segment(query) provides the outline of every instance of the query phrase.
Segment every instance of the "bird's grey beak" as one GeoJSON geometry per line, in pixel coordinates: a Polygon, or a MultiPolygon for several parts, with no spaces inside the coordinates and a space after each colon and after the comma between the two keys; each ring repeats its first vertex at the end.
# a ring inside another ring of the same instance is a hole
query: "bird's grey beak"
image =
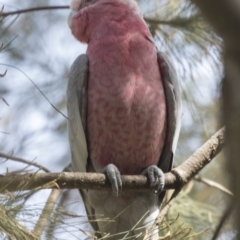
{"type": "Polygon", "coordinates": [[[77,11],[72,10],[69,15],[68,18],[68,24],[70,29],[72,29],[72,19],[77,13],[77,11]]]}

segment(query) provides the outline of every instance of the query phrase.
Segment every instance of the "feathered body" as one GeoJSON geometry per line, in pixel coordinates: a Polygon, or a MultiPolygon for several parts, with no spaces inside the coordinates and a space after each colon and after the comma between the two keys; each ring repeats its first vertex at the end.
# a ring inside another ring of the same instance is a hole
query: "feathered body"
{"type": "MultiPolygon", "coordinates": [[[[171,169],[173,156],[176,147],[180,126],[181,103],[180,92],[175,72],[168,59],[163,54],[158,53],[151,39],[151,35],[135,1],[131,0],[72,0],[71,8],[76,12],[75,16],[70,15],[70,23],[73,35],[80,41],[88,44],[87,55],[81,55],[75,60],[70,71],[67,94],[68,100],[69,128],[69,137],[72,156],[73,171],[104,172],[110,181],[114,192],[106,192],[81,190],[82,197],[89,215],[96,216],[95,218],[108,218],[111,222],[101,221],[91,223],[94,229],[113,235],[110,239],[115,240],[123,238],[128,231],[127,237],[139,235],[137,239],[143,239],[145,232],[151,227],[159,212],[159,206],[165,194],[159,194],[140,192],[119,192],[121,185],[120,174],[144,174],[148,177],[151,187],[155,186],[161,193],[164,183],[164,173],[171,169]]],[[[149,240],[155,239],[159,234],[156,227],[149,240]]]]}
{"type": "Polygon", "coordinates": [[[157,164],[162,150],[165,138],[165,126],[166,112],[164,91],[157,62],[157,51],[154,45],[151,41],[151,35],[142,17],[137,8],[133,5],[129,7],[127,4],[132,1],[102,0],[80,10],[74,18],[72,27],[74,36],[81,41],[88,43],[87,54],[89,58],[88,106],[87,123],[87,136],[90,158],[96,170],[100,170],[110,163],[115,164],[122,174],[140,174],[146,167],[157,164]]]}

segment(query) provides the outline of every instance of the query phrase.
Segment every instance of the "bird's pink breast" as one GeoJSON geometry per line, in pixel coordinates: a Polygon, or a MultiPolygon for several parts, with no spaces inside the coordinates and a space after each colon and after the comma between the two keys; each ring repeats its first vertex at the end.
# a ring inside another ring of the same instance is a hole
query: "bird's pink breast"
{"type": "Polygon", "coordinates": [[[153,164],[157,164],[162,150],[165,138],[165,131],[166,111],[164,91],[157,63],[157,54],[154,45],[142,37],[137,35],[129,35],[129,38],[118,39],[117,43],[112,38],[90,43],[88,49],[88,53],[90,64],[90,71],[88,90],[88,117],[87,121],[88,127],[88,140],[90,156],[95,168],[101,169],[111,163],[115,164],[119,169],[122,174],[139,174],[145,168],[153,164]]]}

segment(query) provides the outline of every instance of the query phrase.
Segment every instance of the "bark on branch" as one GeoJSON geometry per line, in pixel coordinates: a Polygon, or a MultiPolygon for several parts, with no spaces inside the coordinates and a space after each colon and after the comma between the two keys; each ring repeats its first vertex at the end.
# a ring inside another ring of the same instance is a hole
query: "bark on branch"
{"type": "MultiPolygon", "coordinates": [[[[81,188],[82,189],[95,189],[103,191],[112,189],[104,174],[96,173],[81,173],[63,172],[61,173],[39,173],[19,175],[9,175],[0,177],[0,192],[26,190],[33,190],[54,188],[65,189],[81,188]]],[[[220,152],[224,146],[224,134],[225,130],[223,127],[203,145],[188,159],[182,164],[174,169],[170,172],[165,174],[166,183],[165,185],[165,189],[175,189],[185,184],[190,180],[220,152]]],[[[128,176],[122,176],[123,186],[123,191],[131,190],[144,191],[151,191],[146,177],[141,175],[132,176],[128,176]]]]}

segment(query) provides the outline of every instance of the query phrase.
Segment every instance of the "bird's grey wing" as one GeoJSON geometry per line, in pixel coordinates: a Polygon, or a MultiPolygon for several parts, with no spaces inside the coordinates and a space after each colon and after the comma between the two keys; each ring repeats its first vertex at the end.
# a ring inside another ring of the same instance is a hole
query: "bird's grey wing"
{"type": "MultiPolygon", "coordinates": [[[[158,166],[164,173],[170,171],[172,167],[173,163],[174,154],[176,149],[180,131],[182,110],[181,109],[181,95],[180,88],[176,72],[170,60],[167,55],[160,52],[158,52],[158,63],[161,76],[163,82],[166,102],[167,116],[166,133],[164,146],[159,161],[158,166]]],[[[163,199],[165,195],[165,191],[162,191],[159,195],[159,205],[161,204],[163,199]]]]}
{"type": "MultiPolygon", "coordinates": [[[[73,171],[80,172],[87,172],[89,163],[88,162],[88,154],[86,138],[86,131],[87,109],[87,87],[88,83],[89,61],[87,55],[83,54],[78,57],[74,62],[71,67],[69,75],[67,93],[68,124],[69,140],[71,152],[72,162],[72,167],[73,171]]],[[[93,220],[93,222],[90,222],[94,230],[98,232],[98,228],[95,217],[95,211],[90,205],[88,199],[88,191],[80,189],[80,193],[82,197],[88,216],[89,220],[93,220]]]]}
{"type": "Polygon", "coordinates": [[[158,166],[163,172],[167,172],[171,170],[173,162],[173,159],[177,144],[180,131],[181,121],[182,110],[181,109],[181,95],[180,88],[176,72],[170,60],[166,54],[158,52],[158,63],[162,80],[164,86],[166,103],[167,113],[166,135],[163,150],[159,161],[158,166]]]}
{"type": "Polygon", "coordinates": [[[69,140],[71,152],[72,160],[72,167],[73,171],[86,172],[88,155],[86,139],[85,132],[86,134],[86,122],[87,100],[87,93],[88,71],[88,56],[83,54],[78,57],[74,62],[71,67],[69,75],[67,93],[67,100],[68,120],[68,124],[69,140]]]}

